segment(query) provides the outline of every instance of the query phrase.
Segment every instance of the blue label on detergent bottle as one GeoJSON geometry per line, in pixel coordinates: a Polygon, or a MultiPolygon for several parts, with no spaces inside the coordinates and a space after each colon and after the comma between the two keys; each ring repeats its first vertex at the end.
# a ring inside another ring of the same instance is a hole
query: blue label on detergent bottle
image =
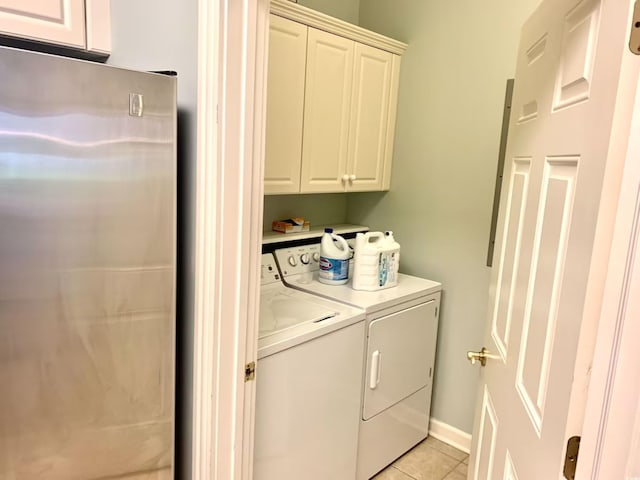
{"type": "Polygon", "coordinates": [[[384,254],[380,254],[379,258],[378,273],[378,281],[380,288],[386,285],[387,281],[389,265],[388,264],[388,255],[384,254]]]}
{"type": "Polygon", "coordinates": [[[349,261],[347,260],[327,258],[321,256],[319,263],[319,273],[320,277],[329,280],[337,281],[346,280],[348,277],[348,271],[349,261]]]}

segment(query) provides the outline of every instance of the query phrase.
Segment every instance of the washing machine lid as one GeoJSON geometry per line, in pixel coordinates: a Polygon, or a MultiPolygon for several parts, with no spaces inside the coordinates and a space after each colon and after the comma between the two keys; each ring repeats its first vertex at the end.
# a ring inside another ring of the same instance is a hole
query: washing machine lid
{"type": "Polygon", "coordinates": [[[322,302],[311,302],[308,297],[302,298],[291,289],[286,288],[263,289],[261,296],[259,331],[259,339],[306,322],[321,322],[336,317],[339,313],[334,305],[328,305],[322,302]]]}
{"type": "Polygon", "coordinates": [[[283,284],[262,285],[261,292],[258,345],[258,358],[262,358],[304,342],[363,320],[365,316],[364,311],[284,286],[283,284]]]}

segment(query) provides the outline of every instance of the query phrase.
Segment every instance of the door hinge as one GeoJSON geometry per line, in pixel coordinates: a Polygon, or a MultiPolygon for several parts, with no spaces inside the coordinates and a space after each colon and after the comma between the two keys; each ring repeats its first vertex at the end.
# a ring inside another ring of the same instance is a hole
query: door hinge
{"type": "Polygon", "coordinates": [[[245,365],[245,382],[247,382],[255,379],[255,362],[251,362],[245,365]]]}
{"type": "Polygon", "coordinates": [[[574,436],[568,439],[567,445],[564,465],[563,472],[564,477],[569,480],[574,480],[575,478],[581,436],[574,436]]]}
{"type": "Polygon", "coordinates": [[[640,55],[640,2],[636,1],[632,18],[632,23],[631,27],[629,43],[629,47],[630,51],[636,55],[640,55]]]}

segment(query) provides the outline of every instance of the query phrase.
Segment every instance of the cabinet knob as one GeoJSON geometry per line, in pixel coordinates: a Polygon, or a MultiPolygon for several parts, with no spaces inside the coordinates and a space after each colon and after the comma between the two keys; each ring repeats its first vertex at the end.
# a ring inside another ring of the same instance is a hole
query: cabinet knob
{"type": "Polygon", "coordinates": [[[355,174],[351,174],[350,176],[349,174],[349,182],[352,183],[356,180],[356,176],[355,174]]]}
{"type": "Polygon", "coordinates": [[[349,181],[349,177],[350,178],[348,174],[344,174],[342,177],[342,183],[347,183],[345,182],[349,181]]]}

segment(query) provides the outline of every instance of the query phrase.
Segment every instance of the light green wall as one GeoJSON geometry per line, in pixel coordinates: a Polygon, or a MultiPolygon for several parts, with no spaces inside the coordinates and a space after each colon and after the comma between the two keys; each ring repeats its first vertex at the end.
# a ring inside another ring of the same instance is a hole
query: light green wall
{"type": "Polygon", "coordinates": [[[357,25],[359,21],[359,5],[361,0],[298,0],[297,3],[304,6],[338,18],[357,25]]]}
{"type": "Polygon", "coordinates": [[[177,362],[176,381],[177,436],[176,449],[176,478],[191,479],[191,418],[193,342],[194,254],[194,227],[196,144],[198,24],[198,5],[196,0],[137,0],[132,2],[122,1],[111,1],[112,53],[108,63],[122,67],[143,70],[173,70],[177,72],[178,136],[178,269],[176,317],[177,362]]]}
{"type": "Polygon", "coordinates": [[[514,75],[520,26],[540,0],[462,0],[451,2],[428,0],[361,0],[359,25],[408,43],[409,47],[402,59],[399,101],[391,189],[388,193],[349,195],[347,221],[369,225],[373,230],[392,229],[402,248],[401,271],[441,281],[444,289],[440,321],[432,416],[469,434],[472,429],[479,368],[468,364],[465,355],[467,350],[479,350],[482,346],[487,314],[490,268],[485,267],[506,80],[514,75]]]}
{"type": "Polygon", "coordinates": [[[271,230],[271,221],[285,219],[297,216],[302,216],[311,223],[311,226],[341,224],[346,223],[347,207],[347,196],[344,194],[312,194],[308,195],[274,195],[265,197],[263,230],[271,230]]]}

